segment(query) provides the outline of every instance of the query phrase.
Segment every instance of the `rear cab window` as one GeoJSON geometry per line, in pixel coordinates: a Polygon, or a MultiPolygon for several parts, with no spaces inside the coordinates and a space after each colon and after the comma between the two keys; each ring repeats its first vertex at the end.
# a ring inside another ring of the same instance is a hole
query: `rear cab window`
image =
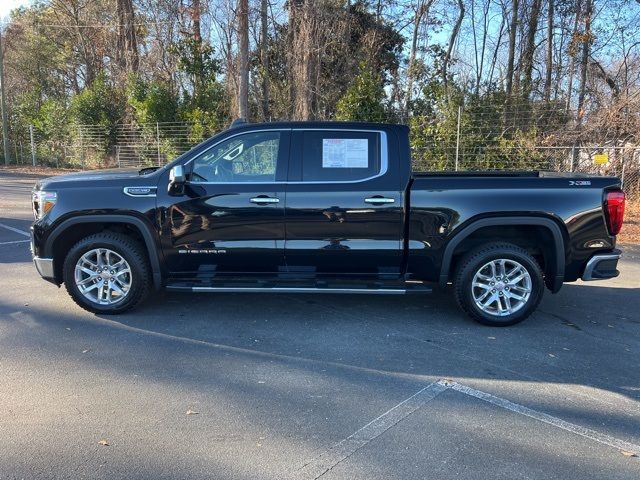
{"type": "Polygon", "coordinates": [[[381,154],[381,133],[373,131],[324,130],[309,130],[300,132],[301,138],[301,170],[300,174],[302,182],[341,182],[360,181],[372,178],[382,173],[383,161],[381,154]]]}

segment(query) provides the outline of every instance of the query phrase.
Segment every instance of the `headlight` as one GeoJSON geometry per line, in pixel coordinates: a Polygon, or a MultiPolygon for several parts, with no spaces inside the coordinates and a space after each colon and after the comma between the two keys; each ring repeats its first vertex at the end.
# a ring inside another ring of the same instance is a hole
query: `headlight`
{"type": "Polygon", "coordinates": [[[57,193],[55,192],[39,191],[34,192],[32,197],[33,201],[33,205],[34,215],[36,219],[41,219],[53,208],[57,201],[57,193]]]}

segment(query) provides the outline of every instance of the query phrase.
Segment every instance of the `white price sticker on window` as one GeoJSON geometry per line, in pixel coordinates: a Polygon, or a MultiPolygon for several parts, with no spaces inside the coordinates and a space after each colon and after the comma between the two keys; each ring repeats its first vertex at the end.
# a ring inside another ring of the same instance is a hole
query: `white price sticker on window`
{"type": "Polygon", "coordinates": [[[368,168],[368,139],[323,139],[322,150],[322,168],[368,168]]]}

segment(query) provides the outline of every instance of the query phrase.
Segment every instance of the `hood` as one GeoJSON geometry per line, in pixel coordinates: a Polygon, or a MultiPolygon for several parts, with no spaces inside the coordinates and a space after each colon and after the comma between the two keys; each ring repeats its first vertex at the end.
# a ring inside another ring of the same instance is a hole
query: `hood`
{"type": "Polygon", "coordinates": [[[67,186],[87,186],[118,183],[120,181],[135,179],[142,179],[148,177],[149,171],[145,176],[140,174],[141,170],[136,168],[114,168],[112,169],[107,169],[77,172],[45,178],[36,183],[35,188],[37,190],[49,188],[63,188],[67,186]]]}

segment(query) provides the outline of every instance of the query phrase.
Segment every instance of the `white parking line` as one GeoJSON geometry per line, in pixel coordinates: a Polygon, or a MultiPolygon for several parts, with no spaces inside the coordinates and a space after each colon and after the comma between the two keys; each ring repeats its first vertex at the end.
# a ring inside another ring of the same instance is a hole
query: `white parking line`
{"type": "Polygon", "coordinates": [[[599,443],[613,447],[620,450],[632,453],[636,455],[640,455],[640,446],[610,436],[563,420],[545,413],[540,412],[502,398],[453,382],[447,382],[449,388],[519,414],[529,417],[556,427],[595,441],[599,443]]]}
{"type": "Polygon", "coordinates": [[[447,386],[439,382],[435,382],[425,387],[410,397],[396,405],[349,436],[331,447],[307,463],[292,476],[297,479],[317,479],[358,450],[376,438],[447,389],[447,386]]]}
{"type": "Polygon", "coordinates": [[[29,240],[16,240],[18,241],[14,241],[0,242],[0,245],[7,245],[12,244],[27,243],[31,241],[29,240]]]}
{"type": "Polygon", "coordinates": [[[0,227],[4,228],[10,231],[20,234],[24,236],[30,237],[30,233],[4,224],[0,223],[0,227]]]}
{"type": "Polygon", "coordinates": [[[466,395],[471,396],[512,412],[526,416],[564,430],[631,454],[640,455],[640,446],[598,432],[560,419],[513,402],[449,380],[440,380],[430,384],[370,422],[349,436],[324,451],[311,460],[305,463],[302,468],[293,473],[292,478],[301,479],[317,479],[364,446],[407,417],[446,390],[451,389],[466,395]]]}

